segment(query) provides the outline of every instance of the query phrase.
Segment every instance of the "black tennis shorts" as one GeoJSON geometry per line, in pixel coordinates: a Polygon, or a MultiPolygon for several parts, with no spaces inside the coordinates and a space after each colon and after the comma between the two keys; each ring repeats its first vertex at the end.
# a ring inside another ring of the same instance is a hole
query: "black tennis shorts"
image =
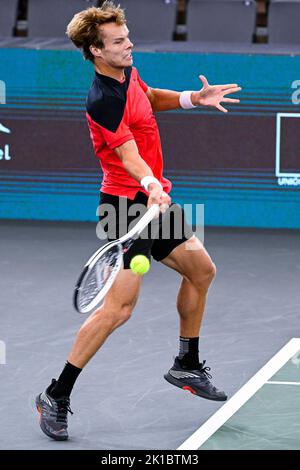
{"type": "MultiPolygon", "coordinates": [[[[157,261],[161,261],[169,255],[173,249],[193,236],[193,232],[192,228],[186,221],[183,209],[178,204],[172,203],[166,212],[155,219],[151,223],[134,242],[130,248],[124,255],[124,268],[129,269],[130,262],[133,257],[140,254],[145,255],[151,263],[151,256],[157,261]]],[[[146,211],[148,198],[143,192],[138,192],[134,200],[123,197],[116,196],[100,192],[100,204],[98,212],[101,232],[105,231],[108,241],[116,240],[129,231],[146,211]]]]}

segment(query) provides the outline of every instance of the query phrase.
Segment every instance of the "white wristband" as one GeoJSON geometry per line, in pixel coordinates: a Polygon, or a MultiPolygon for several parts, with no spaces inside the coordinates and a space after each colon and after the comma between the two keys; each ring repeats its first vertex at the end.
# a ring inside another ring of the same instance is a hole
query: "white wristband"
{"type": "Polygon", "coordinates": [[[148,188],[149,184],[154,183],[158,185],[163,189],[162,185],[161,184],[158,179],[153,176],[147,176],[143,177],[140,183],[143,188],[148,192],[148,188]]]}
{"type": "Polygon", "coordinates": [[[191,98],[191,93],[192,95],[193,91],[182,91],[180,94],[179,100],[181,108],[186,109],[191,109],[197,107],[192,103],[191,98]]]}

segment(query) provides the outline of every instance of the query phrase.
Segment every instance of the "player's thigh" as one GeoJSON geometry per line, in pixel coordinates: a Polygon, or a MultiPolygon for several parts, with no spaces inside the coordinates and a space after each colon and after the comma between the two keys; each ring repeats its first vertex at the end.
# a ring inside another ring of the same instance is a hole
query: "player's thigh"
{"type": "Polygon", "coordinates": [[[179,204],[173,203],[161,219],[159,234],[151,249],[151,253],[154,259],[161,262],[174,269],[182,273],[183,268],[187,268],[190,261],[189,257],[186,256],[186,251],[189,245],[192,248],[196,248],[195,237],[191,226],[186,219],[184,210],[179,204]]]}
{"type": "Polygon", "coordinates": [[[132,308],[134,307],[136,303],[138,298],[143,277],[133,273],[130,269],[126,269],[122,268],[118,274],[112,286],[108,292],[105,297],[104,303],[105,307],[109,307],[113,309],[121,309],[125,307],[132,308]]]}

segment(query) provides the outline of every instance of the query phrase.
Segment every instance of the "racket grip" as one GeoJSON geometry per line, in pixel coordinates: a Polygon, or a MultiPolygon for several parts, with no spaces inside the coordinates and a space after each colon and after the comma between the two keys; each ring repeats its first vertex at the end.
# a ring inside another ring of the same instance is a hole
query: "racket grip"
{"type": "Polygon", "coordinates": [[[158,217],[160,209],[158,204],[154,204],[147,210],[145,214],[133,228],[125,235],[118,240],[122,244],[128,240],[133,237],[135,237],[141,233],[144,229],[153,219],[158,217]]]}
{"type": "Polygon", "coordinates": [[[157,218],[158,217],[160,212],[160,208],[158,204],[154,204],[148,209],[147,214],[149,214],[149,220],[150,222],[153,218],[157,218]]]}

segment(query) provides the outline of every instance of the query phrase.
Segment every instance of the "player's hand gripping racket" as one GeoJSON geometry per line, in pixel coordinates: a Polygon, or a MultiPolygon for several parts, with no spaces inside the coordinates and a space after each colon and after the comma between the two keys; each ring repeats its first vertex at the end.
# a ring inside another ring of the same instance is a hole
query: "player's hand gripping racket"
{"type": "Polygon", "coordinates": [[[122,237],[114,241],[109,242],[95,252],[85,265],[76,285],[74,293],[74,305],[76,310],[80,313],[88,313],[98,306],[112,285],[123,263],[123,253],[128,250],[134,241],[141,233],[144,229],[159,213],[159,205],[154,203],[145,214],[129,232],[122,237]]]}

